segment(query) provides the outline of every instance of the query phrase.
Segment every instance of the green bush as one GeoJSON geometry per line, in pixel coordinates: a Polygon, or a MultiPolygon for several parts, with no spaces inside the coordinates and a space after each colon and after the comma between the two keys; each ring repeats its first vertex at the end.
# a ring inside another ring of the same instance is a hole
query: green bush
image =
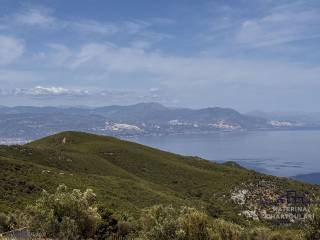
{"type": "Polygon", "coordinates": [[[145,239],[164,240],[174,240],[178,239],[179,235],[177,223],[178,213],[172,206],[157,205],[143,211],[142,217],[140,219],[142,231],[141,232],[141,238],[145,239]]]}
{"type": "Polygon", "coordinates": [[[211,229],[211,236],[216,236],[220,237],[217,239],[222,240],[240,240],[245,239],[243,236],[243,230],[239,225],[228,222],[224,220],[218,219],[213,222],[211,229]]]}
{"type": "Polygon", "coordinates": [[[137,237],[139,233],[141,230],[141,226],[139,222],[139,221],[126,213],[122,213],[119,217],[118,224],[118,230],[116,236],[118,236],[120,240],[121,239],[138,239],[137,237]]]}
{"type": "Polygon", "coordinates": [[[190,240],[206,239],[210,239],[209,235],[208,226],[208,216],[205,214],[196,210],[197,209],[187,207],[183,207],[180,211],[180,215],[178,219],[178,222],[180,229],[183,233],[184,237],[183,239],[190,240]]]}
{"type": "Polygon", "coordinates": [[[193,208],[183,207],[176,209],[171,206],[158,205],[145,210],[141,218],[141,229],[140,236],[142,239],[153,240],[197,240],[199,239],[204,240],[211,239],[209,235],[208,216],[200,212],[193,208]]]}
{"type": "Polygon", "coordinates": [[[249,232],[247,239],[250,240],[269,240],[271,235],[271,233],[270,229],[262,227],[257,227],[259,228],[255,228],[250,231],[249,232]]]}
{"type": "Polygon", "coordinates": [[[32,205],[27,208],[28,215],[19,213],[11,214],[6,214],[0,213],[0,232],[4,232],[23,227],[28,226],[30,230],[43,238],[71,240],[76,239],[94,239],[98,240],[113,239],[160,240],[320,240],[320,211],[317,207],[313,209],[314,218],[309,220],[306,225],[305,232],[305,238],[302,238],[301,231],[297,231],[280,229],[273,231],[265,227],[243,228],[240,225],[220,219],[209,219],[206,214],[193,208],[187,207],[183,207],[175,208],[171,206],[156,205],[143,211],[138,222],[125,214],[119,217],[119,221],[115,218],[112,211],[103,207],[96,208],[96,197],[92,190],[89,189],[83,192],[76,189],[69,191],[65,185],[60,185],[52,195],[44,191],[39,199],[32,205]]]}
{"type": "Polygon", "coordinates": [[[14,229],[19,228],[26,227],[28,224],[29,220],[29,216],[21,212],[20,212],[16,211],[18,212],[6,214],[4,213],[0,213],[0,233],[10,231],[14,229]]]}
{"type": "Polygon", "coordinates": [[[81,239],[86,239],[94,237],[95,234],[101,220],[101,216],[99,215],[96,207],[94,207],[96,197],[92,190],[89,189],[84,192],[76,189],[70,192],[65,185],[60,185],[54,194],[50,194],[44,190],[41,196],[36,202],[35,204],[28,207],[28,212],[30,213],[31,219],[30,227],[31,231],[42,234],[47,237],[63,239],[78,239],[81,235],[81,239]]]}
{"type": "Polygon", "coordinates": [[[95,236],[96,239],[107,239],[112,236],[115,236],[118,231],[118,221],[113,217],[113,213],[108,209],[101,207],[100,207],[98,211],[98,212],[101,217],[101,221],[99,222],[95,236]]]}
{"type": "Polygon", "coordinates": [[[3,232],[9,231],[11,230],[10,221],[10,217],[7,215],[3,213],[0,213],[0,233],[3,232]]]}
{"type": "Polygon", "coordinates": [[[316,206],[315,206],[313,207],[312,207],[310,212],[313,217],[313,218],[308,219],[306,224],[305,231],[305,239],[308,240],[320,240],[320,208],[316,206]]]}
{"type": "Polygon", "coordinates": [[[284,233],[272,233],[269,239],[272,240],[305,240],[302,236],[298,235],[294,235],[286,232],[284,233]]]}

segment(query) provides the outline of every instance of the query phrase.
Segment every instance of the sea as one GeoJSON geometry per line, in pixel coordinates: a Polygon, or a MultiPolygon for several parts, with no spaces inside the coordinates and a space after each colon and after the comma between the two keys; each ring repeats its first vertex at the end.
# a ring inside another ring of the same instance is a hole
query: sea
{"type": "Polygon", "coordinates": [[[288,177],[303,174],[320,172],[320,131],[310,130],[287,130],[283,131],[250,131],[228,132],[219,132],[199,135],[195,134],[164,135],[162,136],[143,136],[135,137],[129,140],[163,150],[183,155],[196,156],[212,161],[219,162],[234,161],[247,168],[272,175],[288,177]]]}

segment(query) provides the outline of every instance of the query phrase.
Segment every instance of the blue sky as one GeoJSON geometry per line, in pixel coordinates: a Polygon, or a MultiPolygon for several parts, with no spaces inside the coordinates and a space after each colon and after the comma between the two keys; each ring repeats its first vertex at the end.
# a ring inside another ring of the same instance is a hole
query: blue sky
{"type": "Polygon", "coordinates": [[[228,1],[188,0],[182,1],[112,0],[24,1],[0,0],[0,105],[95,105],[129,104],[139,102],[158,102],[171,106],[201,107],[214,106],[230,107],[243,111],[258,109],[268,111],[320,111],[320,78],[320,0],[246,0],[228,1]]]}

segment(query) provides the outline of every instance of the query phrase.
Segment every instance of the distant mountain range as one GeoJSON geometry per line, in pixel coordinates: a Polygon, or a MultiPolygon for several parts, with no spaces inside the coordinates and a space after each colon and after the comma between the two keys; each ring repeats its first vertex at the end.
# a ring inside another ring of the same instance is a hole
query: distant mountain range
{"type": "Polygon", "coordinates": [[[260,117],[266,119],[270,121],[275,121],[288,122],[294,125],[299,126],[299,125],[306,128],[319,128],[320,126],[320,112],[309,112],[311,113],[305,112],[269,112],[257,111],[253,111],[246,114],[247,115],[256,117],[260,117]]]}
{"type": "Polygon", "coordinates": [[[94,108],[84,107],[0,107],[0,143],[22,143],[26,141],[33,140],[59,132],[68,130],[81,131],[106,135],[120,136],[135,135],[151,135],[168,134],[191,133],[208,133],[216,131],[234,131],[257,130],[284,129],[300,129],[310,127],[319,127],[319,125],[296,119],[292,119],[271,117],[256,113],[242,114],[232,109],[219,107],[199,109],[179,108],[170,108],[157,103],[142,103],[128,106],[110,106],[94,108]]]}

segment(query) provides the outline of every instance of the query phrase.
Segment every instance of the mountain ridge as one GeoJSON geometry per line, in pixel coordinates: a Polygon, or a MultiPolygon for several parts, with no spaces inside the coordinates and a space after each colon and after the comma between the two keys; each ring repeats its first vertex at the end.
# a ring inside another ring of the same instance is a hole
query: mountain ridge
{"type": "Polygon", "coordinates": [[[179,108],[167,107],[157,103],[140,103],[135,105],[122,106],[116,105],[93,108],[75,107],[36,107],[28,106],[8,107],[0,108],[0,143],[16,143],[26,142],[37,139],[63,131],[71,130],[92,133],[102,135],[110,135],[120,137],[127,137],[145,135],[150,136],[181,134],[206,134],[224,131],[289,130],[320,129],[320,124],[280,118],[265,118],[258,116],[252,116],[240,113],[231,108],[211,107],[201,109],[179,108]]]}
{"type": "Polygon", "coordinates": [[[67,130],[83,131],[96,134],[120,136],[143,134],[147,135],[189,133],[205,133],[215,131],[228,131],[253,129],[271,127],[263,118],[246,116],[232,109],[219,107],[199,109],[177,108],[166,107],[157,103],[142,103],[134,105],[122,106],[117,105],[93,108],[82,108],[72,107],[68,108],[54,107],[34,107],[26,106],[0,108],[0,135],[4,138],[17,138],[27,140],[32,140],[47,136],[55,133],[67,130]]]}
{"type": "Polygon", "coordinates": [[[0,211],[8,211],[12,209],[22,208],[38,196],[43,188],[50,191],[63,182],[72,188],[93,188],[102,203],[115,209],[120,212],[129,212],[136,215],[143,208],[157,204],[171,204],[175,206],[187,205],[202,209],[207,212],[213,217],[218,215],[226,219],[245,224],[254,218],[263,219],[264,206],[258,204],[265,191],[269,193],[264,197],[275,197],[289,189],[319,194],[320,188],[316,186],[302,183],[287,179],[270,176],[245,169],[233,164],[220,164],[195,157],[184,156],[163,151],[135,143],[114,138],[79,132],[68,131],[53,135],[24,145],[8,146],[0,146],[0,211]],[[239,191],[248,194],[246,205],[238,203],[239,191]],[[249,211],[250,215],[246,215],[249,211]]]}

